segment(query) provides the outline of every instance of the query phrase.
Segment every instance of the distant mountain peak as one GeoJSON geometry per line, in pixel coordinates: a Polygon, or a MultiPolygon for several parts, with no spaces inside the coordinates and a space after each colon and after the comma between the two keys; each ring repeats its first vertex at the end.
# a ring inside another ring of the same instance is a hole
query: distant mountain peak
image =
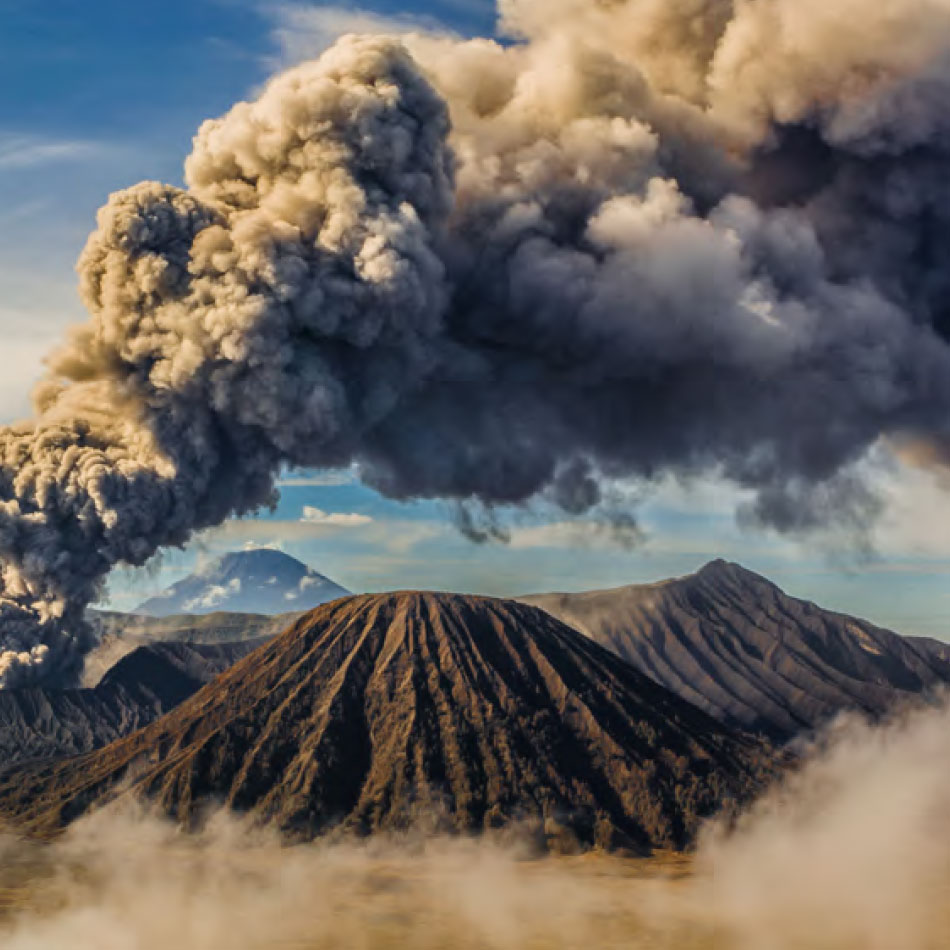
{"type": "Polygon", "coordinates": [[[765,585],[771,588],[775,588],[774,584],[765,577],[749,569],[738,563],[718,558],[707,563],[693,574],[687,577],[707,582],[737,584],[759,587],[765,585]]]}
{"type": "Polygon", "coordinates": [[[203,614],[221,611],[269,614],[308,610],[349,593],[346,589],[284,552],[268,548],[258,548],[245,551],[230,552],[201,566],[195,572],[172,585],[160,594],[145,601],[133,612],[150,616],[168,616],[176,614],[203,614]]]}
{"type": "Polygon", "coordinates": [[[228,552],[202,565],[196,573],[204,573],[237,568],[245,569],[249,566],[258,567],[268,566],[277,568],[284,567],[295,568],[300,566],[307,567],[301,561],[276,548],[266,548],[262,547],[244,550],[228,552]]]}
{"type": "Polygon", "coordinates": [[[731,573],[734,569],[745,570],[742,566],[735,562],[731,562],[721,558],[714,558],[700,568],[695,573],[699,575],[720,575],[726,573],[731,573]]]}

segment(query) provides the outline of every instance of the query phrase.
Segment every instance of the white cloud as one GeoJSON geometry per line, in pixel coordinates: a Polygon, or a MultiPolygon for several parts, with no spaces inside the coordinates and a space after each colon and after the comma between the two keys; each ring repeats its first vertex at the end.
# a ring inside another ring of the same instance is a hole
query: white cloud
{"type": "Polygon", "coordinates": [[[279,488],[317,487],[337,487],[352,484],[356,479],[356,473],[352,468],[340,470],[328,470],[310,474],[288,475],[280,479],[277,483],[279,488]]]}
{"type": "Polygon", "coordinates": [[[598,547],[628,550],[643,538],[634,526],[623,523],[615,524],[609,521],[563,521],[511,529],[509,544],[512,549],[560,548],[567,549],[598,547]]]}
{"type": "Polygon", "coordinates": [[[234,578],[225,585],[215,585],[211,587],[202,595],[191,599],[185,602],[182,609],[187,613],[199,609],[210,609],[224,603],[231,595],[240,593],[241,587],[241,579],[234,578]]]}
{"type": "Polygon", "coordinates": [[[319,587],[325,583],[324,579],[318,575],[314,574],[308,574],[301,578],[296,589],[288,591],[284,594],[284,598],[289,601],[297,600],[302,594],[312,587],[319,587]]]}
{"type": "MultiPolygon", "coordinates": [[[[62,340],[65,329],[70,323],[83,319],[84,313],[78,301],[68,256],[55,257],[45,271],[26,262],[18,262],[8,246],[17,230],[14,226],[4,229],[5,221],[0,216],[0,259],[12,259],[0,265],[0,326],[3,332],[3,373],[0,379],[0,421],[6,422],[27,415],[30,410],[29,395],[33,385],[44,373],[44,358],[62,340]]],[[[37,258],[54,258],[47,247],[37,258]]]]}
{"type": "Polygon", "coordinates": [[[353,525],[315,521],[256,518],[230,520],[203,533],[196,543],[202,543],[215,550],[233,550],[237,545],[248,550],[259,548],[276,548],[282,550],[286,547],[338,537],[344,534],[362,547],[401,556],[407,555],[419,544],[442,537],[459,538],[453,526],[443,522],[396,519],[373,520],[354,532],[353,525]]]}
{"type": "Polygon", "coordinates": [[[950,533],[946,530],[950,519],[950,484],[945,473],[933,468],[919,468],[898,462],[896,467],[878,479],[877,487],[885,503],[883,515],[874,527],[873,540],[876,547],[885,556],[950,559],[950,533]]]}
{"type": "Polygon", "coordinates": [[[40,165],[91,159],[98,157],[103,151],[102,145],[95,143],[78,140],[59,140],[6,133],[0,133],[0,170],[8,171],[33,168],[40,165]]]}
{"type": "Polygon", "coordinates": [[[269,541],[262,541],[255,539],[248,539],[243,541],[241,547],[244,551],[267,550],[283,550],[283,546],[282,542],[276,539],[269,541]]]}
{"type": "Polygon", "coordinates": [[[271,36],[281,52],[278,58],[267,63],[273,68],[282,68],[317,56],[343,35],[351,33],[402,35],[409,33],[421,33],[447,35],[451,33],[445,25],[433,17],[402,13],[385,15],[355,7],[336,5],[313,6],[286,2],[274,8],[265,7],[261,11],[275,23],[271,36]]]}
{"type": "Polygon", "coordinates": [[[713,474],[699,479],[684,480],[669,475],[647,485],[634,482],[613,483],[621,494],[642,510],[664,510],[681,514],[700,516],[707,519],[715,518],[732,522],[738,507],[752,498],[752,493],[736,486],[713,474]]]}
{"type": "MultiPolygon", "coordinates": [[[[25,339],[9,336],[3,341],[3,373],[0,377],[0,420],[6,422],[27,416],[31,413],[30,393],[34,385],[43,374],[43,360],[50,348],[49,341],[43,338],[25,339]]],[[[5,326],[5,310],[0,306],[0,326],[5,326]]]]}
{"type": "Polygon", "coordinates": [[[203,540],[215,550],[230,550],[239,545],[243,550],[254,550],[262,548],[275,548],[282,551],[290,544],[315,540],[335,535],[344,530],[341,526],[312,522],[262,518],[232,519],[219,526],[207,530],[202,536],[203,540]]]}
{"type": "Polygon", "coordinates": [[[357,513],[335,512],[327,512],[316,507],[307,505],[303,507],[301,521],[308,524],[323,525],[338,527],[362,527],[373,522],[372,517],[357,513]]]}

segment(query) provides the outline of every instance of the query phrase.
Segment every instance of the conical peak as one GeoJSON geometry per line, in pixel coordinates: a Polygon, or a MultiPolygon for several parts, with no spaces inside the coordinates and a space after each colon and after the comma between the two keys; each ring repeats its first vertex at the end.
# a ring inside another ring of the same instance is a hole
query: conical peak
{"type": "Polygon", "coordinates": [[[737,563],[728,561],[722,558],[715,558],[707,563],[696,572],[698,574],[706,574],[713,575],[728,572],[734,568],[742,568],[737,563]]]}
{"type": "Polygon", "coordinates": [[[766,578],[750,570],[735,562],[727,561],[723,559],[716,559],[709,562],[690,577],[707,583],[720,584],[740,585],[748,587],[757,587],[766,586],[772,588],[776,586],[766,578]]]}
{"type": "Polygon", "coordinates": [[[300,561],[280,551],[272,549],[254,549],[247,551],[232,552],[205,564],[193,573],[182,578],[136,607],[135,612],[152,616],[168,616],[176,614],[205,614],[218,611],[273,614],[305,610],[347,594],[345,589],[300,561]]]}
{"type": "Polygon", "coordinates": [[[122,793],[145,794],[167,813],[184,818],[200,812],[202,800],[213,800],[275,823],[292,835],[313,835],[334,827],[362,832],[404,828],[421,812],[445,812],[448,827],[468,833],[530,818],[544,828],[560,824],[580,843],[680,846],[692,838],[702,817],[729,800],[746,797],[758,788],[768,750],[727,732],[709,718],[544,611],[506,600],[419,591],[350,596],[315,609],[152,726],[84,758],[19,773],[15,781],[0,784],[0,815],[14,815],[38,828],[50,828],[122,793]]]}

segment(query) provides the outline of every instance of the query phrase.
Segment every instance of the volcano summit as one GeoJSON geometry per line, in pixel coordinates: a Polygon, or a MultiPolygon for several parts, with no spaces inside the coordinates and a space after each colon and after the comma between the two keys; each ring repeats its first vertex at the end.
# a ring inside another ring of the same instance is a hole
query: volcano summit
{"type": "Polygon", "coordinates": [[[308,610],[349,593],[346,589],[294,558],[278,550],[260,548],[247,551],[231,552],[206,565],[135,608],[134,613],[155,617],[166,617],[181,614],[205,614],[222,611],[272,615],[292,611],[308,610]]]}

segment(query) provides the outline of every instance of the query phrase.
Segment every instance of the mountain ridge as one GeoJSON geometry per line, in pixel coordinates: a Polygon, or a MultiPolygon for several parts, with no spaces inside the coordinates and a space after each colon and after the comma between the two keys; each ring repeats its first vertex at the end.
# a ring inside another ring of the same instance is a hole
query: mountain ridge
{"type": "Polygon", "coordinates": [[[260,642],[247,641],[233,644],[158,643],[137,647],[109,669],[99,684],[92,688],[54,689],[40,687],[0,690],[0,768],[5,769],[31,759],[46,759],[88,752],[118,739],[153,721],[176,706],[233,663],[257,647],[260,642]]]}
{"type": "Polygon", "coordinates": [[[583,592],[528,595],[518,600],[547,610],[728,726],[763,733],[780,742],[818,728],[842,711],[851,710],[880,717],[896,705],[950,682],[950,650],[936,641],[904,637],[854,617],[823,609],[809,601],[791,597],[771,581],[735,563],[717,559],[691,574],[654,583],[583,592]]]}

